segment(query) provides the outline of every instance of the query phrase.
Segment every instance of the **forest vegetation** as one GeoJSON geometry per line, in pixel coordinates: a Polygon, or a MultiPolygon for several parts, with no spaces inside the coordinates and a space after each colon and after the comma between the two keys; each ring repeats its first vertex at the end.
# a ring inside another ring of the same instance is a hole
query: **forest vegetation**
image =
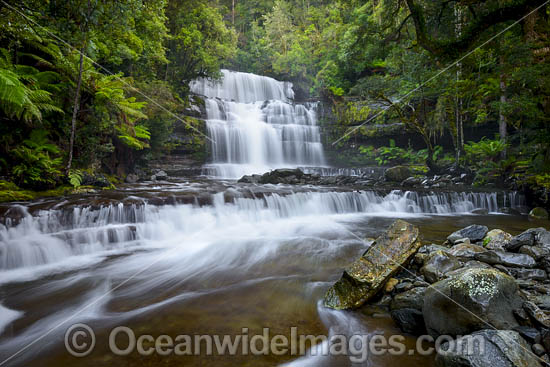
{"type": "Polygon", "coordinates": [[[106,173],[114,182],[133,170],[135,166],[166,155],[182,143],[199,154],[205,150],[201,121],[184,113],[193,101],[187,85],[198,77],[219,79],[221,67],[293,81],[299,99],[320,99],[331,106],[335,126],[329,136],[339,154],[358,164],[419,164],[436,173],[450,166],[474,171],[477,184],[497,183],[534,186],[549,191],[550,179],[550,6],[542,0],[450,0],[275,0],[47,0],[1,0],[0,5],[0,174],[4,190],[45,190],[67,185],[79,186],[86,174],[106,173]],[[387,146],[374,147],[361,143],[371,126],[384,126],[398,123],[421,139],[422,149],[398,146],[388,141],[387,146]],[[465,130],[490,125],[496,134],[473,141],[465,139],[465,130]],[[445,150],[437,144],[443,135],[451,136],[452,150],[445,150]],[[186,140],[174,140],[172,132],[179,126],[186,129],[186,140]]]}

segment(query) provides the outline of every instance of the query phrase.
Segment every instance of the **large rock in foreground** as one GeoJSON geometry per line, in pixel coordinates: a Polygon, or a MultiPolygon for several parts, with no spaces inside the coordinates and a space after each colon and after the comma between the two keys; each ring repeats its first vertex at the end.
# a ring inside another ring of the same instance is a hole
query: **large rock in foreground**
{"type": "Polygon", "coordinates": [[[530,350],[530,347],[516,331],[504,330],[484,330],[460,338],[456,341],[443,344],[438,352],[436,359],[437,366],[442,367],[478,367],[482,366],[503,367],[540,367],[536,357],[530,350]]]}
{"type": "Polygon", "coordinates": [[[418,228],[402,220],[396,220],[387,231],[379,237],[363,255],[346,269],[342,277],[330,288],[325,296],[324,303],[326,307],[337,309],[347,309],[359,307],[373,297],[384,286],[385,282],[402,268],[411,259],[421,246],[418,228]]]}
{"type": "Polygon", "coordinates": [[[487,329],[491,325],[497,329],[512,329],[518,325],[513,312],[521,309],[523,302],[517,283],[513,278],[501,272],[491,269],[470,268],[458,273],[448,278],[435,283],[426,290],[423,308],[423,312],[428,333],[435,337],[442,335],[465,335],[478,330],[487,329]]]}

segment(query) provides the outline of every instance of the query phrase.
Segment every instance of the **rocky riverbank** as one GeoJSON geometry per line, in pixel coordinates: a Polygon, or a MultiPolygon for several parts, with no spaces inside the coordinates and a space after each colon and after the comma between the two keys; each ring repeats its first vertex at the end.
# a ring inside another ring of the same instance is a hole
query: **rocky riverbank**
{"type": "Polygon", "coordinates": [[[421,244],[417,228],[399,219],[381,236],[372,243],[362,257],[346,268],[342,277],[325,295],[325,306],[337,309],[363,308],[375,305],[390,313],[392,318],[403,332],[415,335],[430,335],[435,338],[445,334],[463,342],[473,338],[483,338],[486,347],[483,352],[470,354],[465,350],[454,350],[450,353],[437,353],[437,364],[444,367],[484,366],[501,367],[550,365],[550,258],[550,232],[543,228],[532,228],[514,237],[502,230],[473,225],[450,234],[443,244],[421,244]]]}

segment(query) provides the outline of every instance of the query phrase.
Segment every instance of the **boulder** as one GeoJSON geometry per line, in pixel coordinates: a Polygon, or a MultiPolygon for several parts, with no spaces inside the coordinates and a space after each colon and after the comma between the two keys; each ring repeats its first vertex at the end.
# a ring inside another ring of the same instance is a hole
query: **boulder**
{"type": "Polygon", "coordinates": [[[265,184],[269,184],[288,183],[300,179],[304,176],[304,172],[299,169],[276,169],[261,176],[260,183],[265,184]]]}
{"type": "Polygon", "coordinates": [[[390,315],[399,328],[404,332],[416,335],[421,335],[425,333],[425,325],[422,310],[426,287],[418,287],[399,294],[394,297],[390,305],[390,315]]]}
{"type": "Polygon", "coordinates": [[[415,309],[406,308],[395,310],[390,312],[391,317],[397,325],[403,332],[415,335],[425,335],[425,326],[423,314],[422,312],[415,309]]]}
{"type": "Polygon", "coordinates": [[[427,260],[424,264],[420,271],[421,273],[429,283],[434,283],[444,278],[447,273],[457,269],[461,267],[461,264],[454,256],[442,251],[437,251],[431,254],[430,254],[427,260]]]}
{"type": "Polygon", "coordinates": [[[536,207],[529,212],[529,218],[534,219],[549,219],[549,214],[547,210],[541,207],[536,207]]]}
{"type": "Polygon", "coordinates": [[[255,184],[259,183],[262,176],[260,175],[254,174],[252,175],[247,175],[243,176],[239,181],[238,179],[238,183],[248,183],[255,184]]]}
{"type": "Polygon", "coordinates": [[[409,167],[405,166],[396,166],[394,167],[389,168],[384,172],[384,176],[387,182],[396,182],[400,183],[412,176],[412,173],[409,167]]]}
{"type": "Polygon", "coordinates": [[[472,214],[481,215],[488,215],[489,213],[488,209],[483,208],[479,208],[471,211],[472,214]]]}
{"type": "Polygon", "coordinates": [[[133,184],[138,182],[139,178],[139,176],[137,174],[131,173],[126,176],[125,181],[127,183],[133,184]]]}
{"type": "Polygon", "coordinates": [[[472,225],[467,227],[453,233],[447,238],[453,244],[457,243],[460,239],[467,238],[472,242],[480,241],[484,238],[488,231],[488,229],[486,226],[478,225],[472,225]]]}
{"type": "Polygon", "coordinates": [[[398,294],[394,296],[390,305],[390,310],[395,310],[407,308],[410,308],[422,311],[424,302],[424,298],[427,287],[416,287],[405,292],[398,294]]]}
{"type": "Polygon", "coordinates": [[[417,187],[421,185],[422,184],[422,180],[418,178],[412,177],[408,177],[408,178],[404,180],[401,184],[401,186],[406,187],[417,187]]]}
{"type": "Polygon", "coordinates": [[[491,250],[475,254],[475,259],[489,264],[494,265],[498,264],[510,267],[527,268],[533,268],[536,264],[535,260],[531,256],[523,254],[513,253],[501,251],[491,250]]]}
{"type": "Polygon", "coordinates": [[[550,329],[550,317],[546,315],[546,313],[539,308],[535,303],[528,301],[523,303],[523,308],[527,313],[531,319],[535,326],[541,327],[546,329],[550,329]]]}
{"type": "Polygon", "coordinates": [[[519,253],[524,254],[530,256],[536,260],[537,261],[550,257],[550,249],[540,246],[532,246],[524,245],[519,249],[519,253]]]}
{"type": "Polygon", "coordinates": [[[393,291],[398,283],[399,283],[399,280],[394,278],[390,278],[386,283],[384,287],[384,291],[385,293],[389,293],[393,292],[393,291]]]}
{"type": "Polygon", "coordinates": [[[449,251],[450,254],[463,261],[471,260],[475,259],[476,254],[486,252],[486,249],[480,246],[468,244],[459,244],[452,247],[449,251]]]}
{"type": "Polygon", "coordinates": [[[341,278],[327,292],[324,299],[324,306],[335,309],[347,309],[359,307],[378,293],[388,280],[405,266],[415,254],[421,246],[418,228],[402,220],[396,220],[386,232],[376,239],[363,256],[346,268],[341,278]]]}
{"type": "Polygon", "coordinates": [[[459,272],[455,275],[431,285],[426,291],[423,308],[423,312],[428,333],[435,337],[442,335],[465,335],[475,331],[487,328],[488,324],[498,329],[509,329],[519,326],[514,316],[514,310],[521,309],[523,302],[518,286],[513,278],[493,269],[484,269],[472,268],[459,272]]]}
{"type": "Polygon", "coordinates": [[[510,242],[506,247],[506,251],[515,251],[521,247],[525,245],[530,246],[535,246],[550,247],[550,232],[541,227],[542,228],[533,228],[529,229],[518,235],[512,238],[510,242]]]}
{"type": "Polygon", "coordinates": [[[436,361],[437,366],[442,367],[482,367],[486,366],[497,367],[541,367],[536,357],[531,351],[530,347],[520,335],[518,332],[510,330],[482,330],[467,336],[463,336],[455,341],[442,344],[437,352],[436,361]]]}
{"type": "Polygon", "coordinates": [[[490,250],[499,250],[504,251],[509,244],[512,239],[512,235],[499,229],[494,229],[489,231],[483,240],[484,247],[490,250]]]}
{"type": "Polygon", "coordinates": [[[154,175],[156,180],[164,180],[168,179],[168,176],[166,172],[162,170],[160,170],[154,175]]]}

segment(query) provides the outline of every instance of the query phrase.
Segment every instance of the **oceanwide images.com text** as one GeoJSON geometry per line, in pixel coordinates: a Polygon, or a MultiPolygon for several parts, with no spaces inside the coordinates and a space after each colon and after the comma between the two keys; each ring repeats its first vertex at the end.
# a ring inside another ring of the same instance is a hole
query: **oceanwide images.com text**
{"type": "Polygon", "coordinates": [[[127,356],[133,354],[148,356],[155,354],[162,356],[249,355],[253,356],[268,355],[317,356],[347,356],[353,364],[365,362],[369,356],[378,356],[389,354],[394,356],[405,355],[427,355],[459,352],[479,355],[484,353],[484,338],[463,339],[443,336],[436,338],[426,335],[418,337],[413,349],[407,347],[405,343],[406,338],[402,335],[358,334],[348,335],[341,334],[321,335],[301,335],[297,327],[290,327],[288,335],[270,333],[270,328],[264,328],[261,334],[251,333],[248,328],[242,328],[240,335],[160,335],[136,334],[130,327],[118,326],[112,329],[108,335],[108,340],[98,341],[92,328],[85,324],[79,323],[67,328],[65,335],[65,345],[67,352],[76,357],[85,357],[92,353],[98,343],[106,343],[110,352],[118,356],[127,356]]]}

